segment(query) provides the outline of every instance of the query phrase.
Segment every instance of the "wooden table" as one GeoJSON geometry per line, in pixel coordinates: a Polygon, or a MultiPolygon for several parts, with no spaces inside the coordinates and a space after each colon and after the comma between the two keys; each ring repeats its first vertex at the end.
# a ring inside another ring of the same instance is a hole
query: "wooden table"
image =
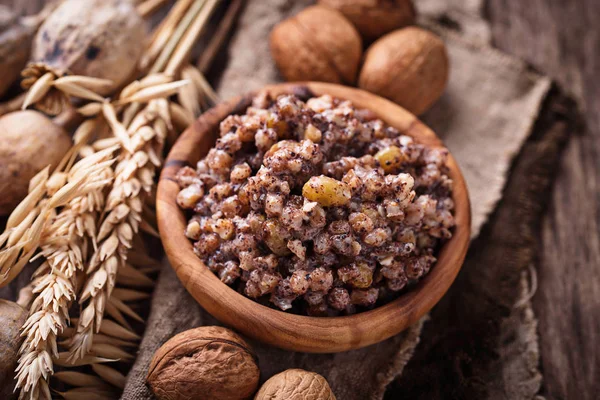
{"type": "Polygon", "coordinates": [[[600,395],[600,79],[600,30],[597,19],[600,14],[600,0],[487,0],[486,14],[492,26],[494,44],[500,49],[530,62],[540,71],[550,76],[579,101],[585,125],[572,135],[563,154],[558,176],[550,196],[550,202],[542,223],[540,235],[541,251],[537,265],[539,287],[534,300],[534,309],[539,320],[541,367],[544,377],[542,394],[551,399],[598,399],[600,395]]]}

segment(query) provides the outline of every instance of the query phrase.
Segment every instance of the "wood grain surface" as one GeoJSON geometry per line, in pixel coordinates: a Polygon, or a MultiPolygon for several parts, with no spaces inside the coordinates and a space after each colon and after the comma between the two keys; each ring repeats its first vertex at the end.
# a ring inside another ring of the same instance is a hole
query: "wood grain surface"
{"type": "Polygon", "coordinates": [[[539,328],[542,371],[544,375],[542,394],[551,399],[597,399],[600,394],[600,114],[600,29],[596,18],[600,15],[600,2],[596,0],[488,0],[486,12],[493,29],[494,44],[501,49],[529,61],[538,69],[554,78],[563,88],[579,100],[584,120],[583,126],[571,139],[566,147],[557,180],[550,197],[550,204],[543,221],[541,233],[541,251],[537,268],[539,288],[534,300],[534,309],[539,319],[539,328]]]}
{"type": "MultiPolygon", "coordinates": [[[[464,179],[453,157],[449,155],[448,159],[449,175],[454,182],[452,196],[456,206],[454,214],[456,225],[452,239],[445,244],[438,255],[438,261],[426,277],[415,286],[392,302],[369,311],[350,316],[323,318],[295,315],[266,307],[245,297],[223,284],[202,262],[194,253],[191,242],[184,235],[186,222],[184,213],[177,207],[176,198],[179,188],[174,179],[177,172],[183,165],[194,165],[214,144],[220,123],[228,114],[243,113],[250,102],[252,96],[245,96],[219,105],[205,113],[175,144],[168,157],[160,179],[157,197],[158,224],[166,254],[177,275],[191,295],[211,314],[225,324],[233,327],[248,336],[272,345],[291,350],[321,353],[339,352],[359,348],[382,341],[400,332],[417,321],[433,307],[446,292],[454,280],[464,261],[470,238],[470,204],[464,179]]],[[[371,110],[380,118],[404,134],[411,136],[418,142],[431,147],[440,147],[442,143],[433,132],[410,113],[387,100],[361,90],[323,83],[305,83],[301,84],[282,84],[268,87],[268,91],[275,96],[284,93],[294,93],[302,97],[327,94],[352,101],[355,106],[371,110]]]]}

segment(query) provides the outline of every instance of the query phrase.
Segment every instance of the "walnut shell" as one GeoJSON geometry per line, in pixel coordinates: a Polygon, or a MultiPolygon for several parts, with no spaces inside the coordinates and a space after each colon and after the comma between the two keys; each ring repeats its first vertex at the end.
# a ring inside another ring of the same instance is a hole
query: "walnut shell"
{"type": "Polygon", "coordinates": [[[422,114],[442,95],[447,83],[449,71],[449,62],[447,52],[443,41],[432,33],[417,27],[408,27],[388,34],[378,40],[370,46],[366,53],[358,84],[360,88],[385,97],[397,103],[416,115],[422,114]]]}
{"type": "Polygon", "coordinates": [[[190,400],[200,398],[207,400],[239,400],[248,398],[257,390],[260,372],[256,362],[256,357],[252,349],[243,339],[233,332],[225,328],[213,326],[196,328],[178,334],[165,343],[155,354],[151,362],[146,380],[159,400],[190,400]]]}
{"type": "Polygon", "coordinates": [[[58,74],[68,73],[112,80],[115,88],[124,83],[132,74],[145,47],[146,33],[144,22],[131,1],[111,0],[66,0],[45,20],[35,37],[30,61],[35,64],[42,64],[58,74]]]}
{"type": "Polygon", "coordinates": [[[28,193],[29,181],[34,175],[49,165],[55,167],[71,146],[71,139],[63,128],[53,123],[49,118],[38,112],[30,110],[13,112],[0,117],[0,179],[0,215],[8,215],[14,208],[28,193]]]}
{"type": "Polygon", "coordinates": [[[273,376],[265,382],[255,397],[255,400],[337,400],[325,378],[319,374],[299,369],[290,369],[273,376]]]}
{"type": "Polygon", "coordinates": [[[2,71],[2,77],[0,80],[0,96],[2,96],[12,84],[16,81],[19,76],[21,71],[25,66],[29,57],[32,42],[36,28],[35,24],[29,24],[15,14],[6,6],[0,5],[0,71],[2,71]]]}
{"type": "Polygon", "coordinates": [[[270,37],[271,52],[275,62],[284,78],[289,81],[304,81],[308,80],[352,84],[356,83],[356,77],[362,54],[362,41],[357,31],[343,15],[336,11],[322,6],[310,6],[295,16],[279,23],[272,31],[270,37]]]}
{"type": "Polygon", "coordinates": [[[18,351],[23,339],[20,335],[20,330],[26,320],[28,315],[26,310],[16,303],[6,300],[0,298],[0,398],[5,399],[10,399],[17,396],[13,394],[14,382],[14,371],[16,367],[18,359],[18,351]]]}
{"type": "Polygon", "coordinates": [[[385,1],[375,0],[319,0],[318,3],[340,11],[355,26],[362,36],[365,41],[369,42],[376,39],[389,32],[415,23],[416,13],[414,6],[411,0],[389,0],[385,1]]]}

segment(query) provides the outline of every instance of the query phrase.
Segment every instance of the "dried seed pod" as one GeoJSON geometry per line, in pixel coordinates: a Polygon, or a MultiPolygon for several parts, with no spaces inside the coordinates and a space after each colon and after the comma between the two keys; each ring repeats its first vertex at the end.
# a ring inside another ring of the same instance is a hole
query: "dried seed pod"
{"type": "Polygon", "coordinates": [[[422,114],[442,95],[447,83],[449,71],[449,61],[444,43],[437,35],[417,27],[407,27],[385,35],[370,46],[366,53],[364,62],[359,79],[359,87],[392,100],[416,115],[422,114]]]}
{"type": "Polygon", "coordinates": [[[362,41],[357,31],[347,19],[337,11],[321,6],[313,6],[307,8],[294,17],[288,19],[278,24],[271,33],[270,44],[272,55],[282,75],[289,81],[315,80],[328,82],[352,84],[356,81],[356,77],[362,53],[362,41]]]}
{"type": "Polygon", "coordinates": [[[274,376],[265,382],[253,400],[337,400],[325,378],[319,374],[299,369],[289,369],[274,376]]]}
{"type": "Polygon", "coordinates": [[[260,375],[254,352],[244,340],[232,331],[221,327],[211,326],[196,328],[180,333],[169,340],[156,352],[151,362],[146,380],[159,400],[188,400],[200,398],[207,400],[239,400],[249,398],[256,390],[260,375]]]}
{"type": "Polygon", "coordinates": [[[0,80],[0,96],[2,96],[6,91],[19,76],[20,72],[26,64],[29,57],[32,41],[36,30],[37,24],[30,18],[20,18],[15,14],[6,6],[0,5],[0,71],[2,71],[2,76],[0,80]]]}
{"type": "Polygon", "coordinates": [[[0,215],[8,215],[13,209],[27,194],[30,179],[37,173],[49,165],[54,168],[71,146],[71,139],[63,128],[53,123],[49,118],[38,112],[29,110],[10,113],[0,117],[0,177],[0,187],[2,194],[0,198],[0,215]]]}
{"type": "Polygon", "coordinates": [[[374,40],[391,31],[410,25],[414,24],[416,15],[415,9],[411,0],[389,0],[385,1],[375,0],[318,0],[319,4],[336,9],[352,22],[364,39],[368,42],[374,40]]]}
{"type": "Polygon", "coordinates": [[[14,397],[13,393],[14,383],[13,379],[18,357],[18,352],[23,338],[20,335],[20,330],[27,318],[27,312],[24,308],[17,304],[8,300],[0,299],[0,398],[5,399],[10,399],[14,397]]]}
{"type": "Polygon", "coordinates": [[[37,102],[36,106],[41,110],[54,115],[61,111],[68,99],[67,95],[56,88],[50,88],[52,80],[67,74],[110,80],[113,84],[98,94],[106,95],[112,90],[122,85],[132,74],[143,51],[146,34],[144,22],[130,1],[112,0],[65,0],[43,23],[35,37],[29,66],[23,73],[24,78],[22,85],[24,89],[29,89],[50,71],[52,78],[47,86],[37,87],[43,95],[37,102]]]}

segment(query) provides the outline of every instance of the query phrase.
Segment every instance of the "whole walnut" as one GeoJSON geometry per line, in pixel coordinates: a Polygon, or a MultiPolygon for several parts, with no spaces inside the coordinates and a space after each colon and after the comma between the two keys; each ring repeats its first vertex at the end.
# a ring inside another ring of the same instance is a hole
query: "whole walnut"
{"type": "Polygon", "coordinates": [[[254,352],[244,340],[232,331],[225,328],[212,326],[195,328],[178,334],[165,343],[155,354],[151,362],[146,380],[159,400],[189,400],[202,398],[204,400],[239,400],[248,398],[257,390],[260,373],[254,352]]]}
{"type": "Polygon", "coordinates": [[[319,374],[299,369],[290,369],[273,376],[265,382],[255,397],[255,400],[337,400],[325,378],[319,374]]]}
{"type": "Polygon", "coordinates": [[[442,95],[447,83],[449,71],[449,62],[447,52],[443,41],[432,33],[417,27],[407,27],[388,34],[378,40],[370,46],[366,53],[358,84],[363,89],[390,99],[418,116],[426,111],[442,95]]]}
{"type": "Polygon", "coordinates": [[[369,42],[376,39],[389,32],[415,23],[416,13],[412,0],[318,0],[319,4],[333,8],[341,12],[349,21],[353,23],[362,36],[365,41],[369,42]]]}
{"type": "Polygon", "coordinates": [[[270,45],[273,58],[284,78],[289,81],[303,81],[308,80],[350,84],[354,85],[362,54],[362,42],[360,36],[354,27],[341,13],[323,6],[310,6],[294,17],[284,20],[273,29],[270,36],[270,45]]]}
{"type": "Polygon", "coordinates": [[[71,139],[63,128],[53,123],[49,118],[38,112],[30,110],[13,112],[0,117],[0,215],[8,215],[14,208],[28,193],[29,181],[34,175],[48,166],[55,167],[66,153],[71,146],[71,139]]]}
{"type": "Polygon", "coordinates": [[[20,331],[27,318],[27,311],[16,303],[4,299],[0,299],[0,399],[10,399],[17,396],[13,395],[14,382],[14,371],[16,367],[18,358],[18,351],[23,339],[20,335],[20,331]]]}

